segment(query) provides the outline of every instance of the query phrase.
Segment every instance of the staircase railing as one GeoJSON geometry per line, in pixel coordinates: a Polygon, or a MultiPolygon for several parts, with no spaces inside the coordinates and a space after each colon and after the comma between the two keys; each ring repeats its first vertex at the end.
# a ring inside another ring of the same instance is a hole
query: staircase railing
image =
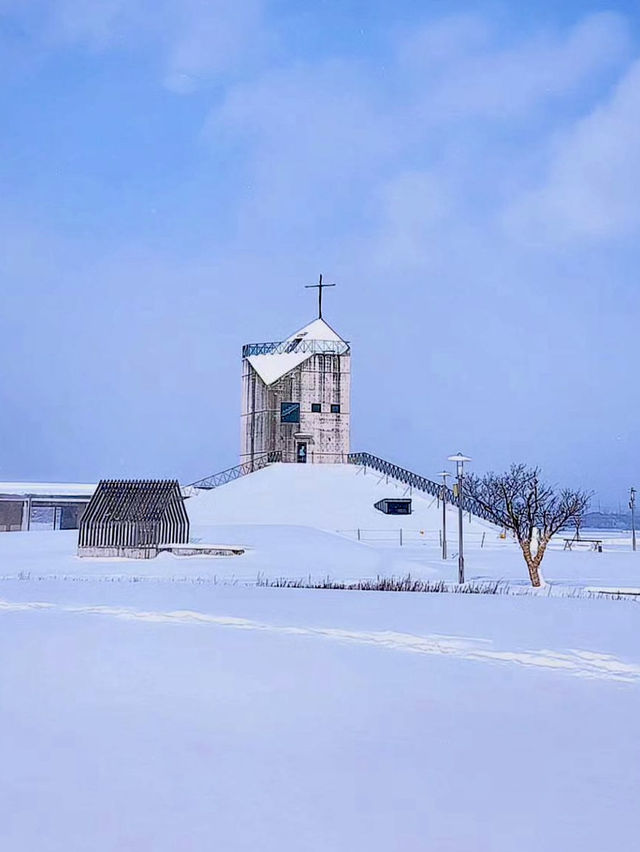
{"type": "Polygon", "coordinates": [[[274,451],[256,457],[252,460],[247,461],[240,464],[191,483],[184,489],[213,489],[237,479],[243,476],[263,468],[270,464],[282,461],[282,455],[281,451],[274,451]]]}
{"type": "Polygon", "coordinates": [[[301,353],[318,354],[334,354],[341,355],[349,353],[350,345],[347,341],[337,340],[305,340],[298,337],[292,340],[245,344],[242,349],[243,358],[260,355],[301,353]]]}
{"type": "MultiPolygon", "coordinates": [[[[372,469],[397,481],[442,500],[444,491],[448,503],[458,506],[460,501],[451,489],[420,475],[366,452],[350,453],[347,458],[349,463],[372,469]]],[[[461,503],[463,510],[485,520],[490,520],[484,509],[472,499],[463,495],[461,503]]]]}

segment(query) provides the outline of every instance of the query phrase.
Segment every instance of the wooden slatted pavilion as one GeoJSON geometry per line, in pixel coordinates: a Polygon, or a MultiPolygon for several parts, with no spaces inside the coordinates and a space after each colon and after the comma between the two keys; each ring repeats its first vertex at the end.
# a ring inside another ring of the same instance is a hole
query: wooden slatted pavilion
{"type": "Polygon", "coordinates": [[[156,556],[162,546],[187,543],[189,539],[189,522],[178,480],[101,480],[82,518],[79,529],[78,555],[83,556],[122,556],[130,558],[148,558],[156,556]]]}

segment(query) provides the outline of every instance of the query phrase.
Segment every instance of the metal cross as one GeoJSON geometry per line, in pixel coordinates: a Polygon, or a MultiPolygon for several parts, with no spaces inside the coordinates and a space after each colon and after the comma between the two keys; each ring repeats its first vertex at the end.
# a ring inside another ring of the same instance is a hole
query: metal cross
{"type": "Polygon", "coordinates": [[[322,319],[322,292],[324,288],[329,287],[333,287],[337,285],[333,284],[329,284],[323,283],[323,277],[320,273],[319,279],[319,283],[314,285],[305,285],[305,288],[317,288],[319,292],[318,294],[318,298],[319,318],[322,319]]]}

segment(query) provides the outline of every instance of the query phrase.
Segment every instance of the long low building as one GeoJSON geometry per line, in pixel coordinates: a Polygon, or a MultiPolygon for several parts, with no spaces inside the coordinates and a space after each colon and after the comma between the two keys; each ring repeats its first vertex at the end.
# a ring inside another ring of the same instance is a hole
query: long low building
{"type": "Polygon", "coordinates": [[[36,529],[77,529],[80,519],[96,488],[96,484],[61,483],[7,482],[0,482],[0,532],[36,529]]]}

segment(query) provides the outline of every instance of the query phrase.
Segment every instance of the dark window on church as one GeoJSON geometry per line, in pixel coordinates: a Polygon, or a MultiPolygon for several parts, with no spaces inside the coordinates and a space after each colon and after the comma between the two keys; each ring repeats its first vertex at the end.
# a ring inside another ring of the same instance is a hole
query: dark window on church
{"type": "Polygon", "coordinates": [[[340,404],[331,404],[331,413],[340,413],[340,404]]]}
{"type": "Polygon", "coordinates": [[[302,338],[298,337],[293,340],[286,346],[285,351],[286,353],[290,353],[295,352],[298,345],[302,342],[302,338]]]}
{"type": "Polygon", "coordinates": [[[319,403],[312,403],[311,406],[311,411],[314,413],[320,413],[321,411],[321,404],[319,403]]]}
{"type": "Polygon", "coordinates": [[[281,405],[281,423],[300,423],[300,403],[284,402],[281,405]]]}

